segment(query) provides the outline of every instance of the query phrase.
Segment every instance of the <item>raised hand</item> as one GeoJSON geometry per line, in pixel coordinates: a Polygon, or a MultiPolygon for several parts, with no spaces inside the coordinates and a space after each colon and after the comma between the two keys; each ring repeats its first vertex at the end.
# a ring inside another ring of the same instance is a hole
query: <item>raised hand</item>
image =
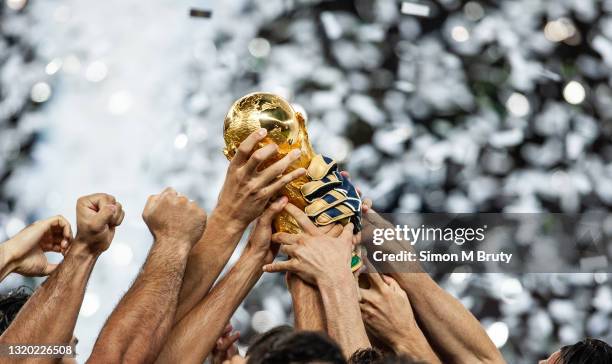
{"type": "Polygon", "coordinates": [[[262,168],[268,161],[278,153],[278,145],[271,144],[252,152],[257,145],[267,134],[266,129],[262,129],[253,133],[241,143],[230,163],[224,184],[219,197],[217,212],[223,214],[228,224],[237,224],[238,228],[244,229],[249,223],[262,214],[269,200],[277,194],[286,184],[299,177],[305,175],[306,171],[304,168],[299,168],[283,175],[289,166],[300,157],[300,150],[293,150],[281,159],[266,167],[262,168]]]}
{"type": "Polygon", "coordinates": [[[70,224],[63,216],[58,215],[47,219],[37,221],[27,227],[21,231],[4,244],[6,249],[2,252],[8,260],[12,263],[13,267],[12,271],[27,276],[43,276],[52,273],[58,265],[50,263],[43,252],[50,252],[65,253],[72,241],[72,232],[70,224]]]}
{"type": "Polygon", "coordinates": [[[246,251],[246,253],[259,258],[265,264],[271,263],[275,258],[280,247],[278,244],[271,244],[272,230],[272,225],[274,217],[285,208],[288,201],[287,197],[282,196],[278,199],[267,208],[259,218],[250,235],[246,251]]]}
{"type": "Polygon", "coordinates": [[[113,196],[102,193],[98,193],[79,198],[76,205],[77,215],[77,231],[75,240],[75,244],[86,247],[89,252],[97,255],[107,250],[111,243],[115,233],[115,228],[121,224],[125,215],[121,205],[113,196]]]}
{"type": "Polygon", "coordinates": [[[401,344],[402,340],[406,340],[408,335],[416,328],[416,322],[407,295],[392,278],[376,273],[367,274],[370,284],[370,289],[360,289],[361,300],[360,305],[361,312],[367,328],[377,336],[393,347],[401,344]]]}
{"type": "Polygon", "coordinates": [[[189,249],[199,240],[205,228],[207,216],[204,210],[184,196],[179,194],[172,188],[167,188],[160,194],[150,196],[147,202],[142,215],[143,219],[154,237],[156,241],[165,240],[169,240],[174,242],[178,245],[184,244],[189,249]]]}
{"type": "Polygon", "coordinates": [[[211,364],[221,364],[229,360],[236,355],[238,355],[238,349],[235,344],[241,335],[239,331],[232,332],[233,328],[231,324],[228,324],[225,329],[221,337],[217,340],[216,345],[211,355],[211,364]]]}
{"type": "Polygon", "coordinates": [[[369,289],[360,289],[361,300],[360,305],[362,316],[367,328],[376,336],[399,354],[408,354],[417,359],[433,363],[440,363],[417,324],[407,295],[393,278],[375,273],[369,273],[368,277],[371,285],[369,289]]]}
{"type": "Polygon", "coordinates": [[[353,225],[350,223],[342,228],[340,235],[337,235],[340,227],[334,228],[324,235],[295,205],[288,204],[285,209],[295,218],[304,232],[299,234],[277,233],[273,235],[272,241],[281,244],[281,251],[290,257],[288,261],[270,263],[264,266],[264,271],[269,272],[291,271],[307,282],[318,285],[324,280],[331,283],[338,281],[347,275],[351,275],[350,266],[353,232],[353,225]]]}

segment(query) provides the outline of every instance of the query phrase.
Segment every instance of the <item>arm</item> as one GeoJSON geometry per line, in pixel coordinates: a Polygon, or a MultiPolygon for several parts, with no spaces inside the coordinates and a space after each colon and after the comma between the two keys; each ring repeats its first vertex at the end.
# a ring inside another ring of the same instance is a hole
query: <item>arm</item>
{"type": "Polygon", "coordinates": [[[278,233],[273,236],[273,241],[280,243],[282,251],[291,258],[283,262],[277,262],[264,266],[265,271],[269,272],[288,271],[296,274],[305,281],[316,285],[320,290],[327,322],[328,334],[339,343],[346,357],[350,357],[355,351],[372,347],[367,337],[359,308],[357,286],[350,269],[350,265],[353,234],[353,224],[348,224],[343,228],[340,235],[336,237],[337,231],[331,230],[326,234],[322,234],[320,229],[316,227],[302,211],[295,206],[288,204],[286,209],[295,219],[303,230],[303,234],[296,234],[278,233]]]}
{"type": "Polygon", "coordinates": [[[154,242],[142,269],[132,286],[119,303],[105,324],[97,340],[90,358],[89,362],[150,362],[155,359],[172,325],[179,292],[189,251],[195,242],[201,237],[206,221],[206,214],[193,202],[189,202],[187,198],[179,195],[172,189],[166,189],[162,194],[149,197],[143,213],[143,217],[154,237],[154,242]]]}
{"type": "Polygon", "coordinates": [[[200,302],[179,322],[174,327],[157,361],[161,363],[179,362],[184,363],[202,363],[212,350],[218,337],[222,334],[227,323],[236,309],[261,276],[263,265],[272,261],[276,254],[276,249],[270,245],[270,239],[272,232],[272,222],[275,215],[282,210],[287,201],[286,197],[282,197],[265,211],[259,220],[249,240],[249,244],[236,264],[230,271],[211,291],[204,299],[200,302]]]}
{"type": "MultiPolygon", "coordinates": [[[[391,263],[383,267],[406,293],[412,305],[416,317],[427,339],[445,361],[452,363],[505,363],[500,353],[478,321],[459,301],[441,288],[436,283],[428,274],[423,272],[418,262],[408,262],[406,263],[391,263]],[[402,264],[401,269],[393,264],[402,264]]],[[[364,232],[369,231],[377,227],[388,227],[392,225],[371,209],[364,217],[364,232]]],[[[372,246],[370,239],[366,238],[365,243],[369,249],[384,249],[390,252],[403,249],[408,250],[410,246],[402,247],[401,243],[388,241],[379,247],[372,246]]]]}
{"type": "Polygon", "coordinates": [[[326,331],[327,327],[325,317],[325,313],[321,296],[317,287],[311,285],[305,282],[295,274],[287,273],[286,282],[291,295],[293,306],[295,325],[296,330],[313,331],[326,331]]]}
{"type": "Polygon", "coordinates": [[[316,282],[320,290],[326,317],[328,317],[328,332],[331,337],[338,342],[343,351],[345,357],[349,357],[358,350],[372,347],[367,337],[358,304],[359,298],[358,287],[348,265],[343,272],[332,278],[331,276],[323,277],[316,282]]]}
{"type": "Polygon", "coordinates": [[[391,277],[381,276],[377,273],[372,273],[368,274],[370,289],[360,289],[362,300],[360,304],[362,315],[367,327],[374,335],[385,343],[398,354],[407,354],[412,358],[430,363],[441,363],[417,324],[407,295],[391,277]]]}
{"type": "MultiPolygon", "coordinates": [[[[120,204],[116,203],[112,196],[97,194],[80,198],[77,204],[77,218],[78,230],[76,239],[68,249],[64,260],[59,266],[32,296],[22,308],[13,322],[0,338],[1,343],[37,344],[41,343],[58,344],[68,344],[71,340],[87,282],[99,255],[108,248],[113,237],[115,228],[120,224],[124,216],[120,204]]],[[[41,359],[37,358],[35,362],[55,362],[53,358],[41,359]]]]}
{"type": "Polygon", "coordinates": [[[283,158],[264,169],[261,165],[267,165],[277,154],[278,146],[271,144],[252,152],[267,134],[266,128],[253,133],[242,142],[230,163],[217,206],[212,213],[207,227],[201,239],[190,252],[183,284],[179,298],[179,306],[176,313],[175,323],[179,322],[208,292],[226,264],[248,225],[262,214],[269,201],[289,182],[305,174],[305,169],[299,168],[278,178],[299,156],[299,153],[290,153],[283,158]]]}
{"type": "Polygon", "coordinates": [[[40,276],[49,275],[57,268],[57,264],[50,264],[43,252],[56,252],[64,254],[72,240],[72,234],[70,223],[63,217],[58,215],[44,220],[38,221],[28,226],[6,242],[0,245],[0,281],[4,280],[7,275],[13,272],[28,276],[40,276]]]}
{"type": "Polygon", "coordinates": [[[454,363],[505,363],[504,359],[476,318],[455,298],[438,286],[434,280],[425,273],[417,273],[413,274],[396,272],[390,274],[398,283],[401,288],[406,292],[420,323],[430,342],[447,361],[454,363]]]}

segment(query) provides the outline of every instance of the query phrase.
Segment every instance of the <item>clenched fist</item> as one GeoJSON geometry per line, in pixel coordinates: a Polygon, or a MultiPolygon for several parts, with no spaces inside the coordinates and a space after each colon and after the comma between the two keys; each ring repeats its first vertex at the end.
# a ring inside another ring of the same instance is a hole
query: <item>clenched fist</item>
{"type": "Polygon", "coordinates": [[[80,244],[85,244],[89,251],[95,254],[99,254],[107,250],[111,243],[115,233],[115,228],[120,225],[124,217],[124,212],[121,204],[117,202],[113,196],[101,193],[80,197],[77,202],[77,232],[75,240],[80,244]]]}
{"type": "Polygon", "coordinates": [[[190,248],[199,240],[205,228],[207,217],[205,211],[194,202],[189,201],[187,197],[179,194],[172,188],[167,188],[160,194],[150,196],[145,207],[142,215],[144,220],[157,242],[162,239],[175,241],[178,245],[184,243],[190,248]]]}

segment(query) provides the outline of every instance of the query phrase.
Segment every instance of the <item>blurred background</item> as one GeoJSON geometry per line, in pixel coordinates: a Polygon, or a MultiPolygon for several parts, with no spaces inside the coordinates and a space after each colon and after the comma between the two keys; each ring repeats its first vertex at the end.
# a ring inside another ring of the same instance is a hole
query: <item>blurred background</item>
{"type": "MultiPolygon", "coordinates": [[[[128,213],[109,251],[101,257],[91,278],[77,324],[79,362],[88,356],[102,323],[134,279],[152,241],[139,216],[147,196],[169,185],[197,200],[209,211],[213,208],[228,164],[222,153],[222,118],[234,99],[254,90],[273,92],[288,98],[308,116],[309,132],[316,150],[339,160],[380,212],[610,212],[612,201],[612,0],[445,0],[433,1],[367,0],[345,1],[301,0],[245,0],[223,1],[191,0],[105,0],[0,0],[0,242],[38,218],[61,213],[74,222],[74,203],[80,195],[101,191],[116,195],[128,213]],[[189,17],[191,6],[211,11],[211,17],[189,17]]],[[[607,274],[478,275],[460,271],[440,278],[440,283],[472,310],[510,363],[530,363],[588,335],[612,341],[612,280],[607,274]]],[[[291,320],[290,299],[280,275],[265,275],[231,321],[243,333],[243,344],[256,333],[291,320]]],[[[3,293],[24,283],[33,287],[41,281],[12,276],[0,285],[3,293]]],[[[611,250],[612,217],[600,239],[611,250]]]]}

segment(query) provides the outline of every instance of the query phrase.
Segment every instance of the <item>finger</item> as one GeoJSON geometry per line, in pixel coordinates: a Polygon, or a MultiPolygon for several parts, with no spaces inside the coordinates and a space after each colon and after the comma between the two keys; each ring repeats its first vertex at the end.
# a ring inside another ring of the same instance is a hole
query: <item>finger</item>
{"type": "Polygon", "coordinates": [[[300,149],[294,149],[286,155],[280,160],[271,165],[262,171],[261,170],[260,178],[262,179],[261,184],[266,185],[271,181],[275,179],[280,175],[296,160],[300,157],[301,153],[300,149]]]}
{"type": "Polygon", "coordinates": [[[353,234],[352,241],[352,245],[358,245],[361,241],[361,236],[362,238],[361,231],[354,235],[353,234]]]}
{"type": "Polygon", "coordinates": [[[116,226],[120,225],[121,221],[121,218],[123,214],[122,204],[118,202],[115,203],[116,210],[111,219],[112,220],[111,223],[112,225],[116,226]]]}
{"type": "Polygon", "coordinates": [[[228,333],[227,335],[222,337],[217,340],[217,344],[216,347],[218,351],[225,351],[229,349],[238,339],[240,335],[241,334],[237,331],[233,333],[228,333]]]}
{"type": "Polygon", "coordinates": [[[281,245],[280,248],[280,252],[290,257],[294,257],[296,250],[300,247],[297,245],[281,245]]]}
{"type": "Polygon", "coordinates": [[[238,347],[237,349],[236,345],[232,345],[226,352],[226,357],[232,357],[238,354],[238,347]]]}
{"type": "Polygon", "coordinates": [[[336,238],[340,236],[342,233],[344,229],[344,228],[342,225],[338,224],[334,224],[330,230],[325,234],[327,235],[336,238]]]}
{"type": "Polygon", "coordinates": [[[282,196],[270,205],[264,212],[260,217],[259,222],[266,225],[270,225],[276,215],[282,211],[288,202],[288,197],[282,196]]]}
{"type": "Polygon", "coordinates": [[[63,236],[64,238],[62,242],[62,247],[64,243],[65,242],[67,246],[69,242],[73,239],[73,235],[71,225],[68,221],[68,220],[63,217],[61,217],[64,223],[62,231],[63,232],[63,236]]]}
{"type": "Polygon", "coordinates": [[[349,179],[351,178],[350,175],[350,173],[348,171],[344,170],[340,172],[341,175],[349,179]]]}
{"type": "Polygon", "coordinates": [[[271,240],[276,243],[284,245],[291,245],[298,244],[299,242],[299,235],[297,234],[292,234],[281,232],[280,233],[276,233],[272,235],[272,239],[271,240]]]}
{"type": "Polygon", "coordinates": [[[112,219],[117,210],[116,206],[113,204],[101,204],[98,212],[96,216],[99,220],[101,222],[107,223],[112,221],[112,219]]]}
{"type": "Polygon", "coordinates": [[[244,165],[244,169],[247,175],[253,174],[261,164],[269,158],[278,153],[278,146],[275,144],[269,144],[255,151],[250,157],[244,165]]]}
{"type": "Polygon", "coordinates": [[[371,199],[364,199],[362,202],[362,213],[366,213],[370,211],[372,208],[373,203],[371,199]]]}
{"type": "Polygon", "coordinates": [[[269,186],[262,188],[262,192],[264,196],[273,196],[279,191],[286,185],[296,179],[305,175],[308,171],[304,168],[299,168],[295,170],[282,176],[269,186]]]}
{"type": "Polygon", "coordinates": [[[49,275],[55,271],[59,265],[58,264],[48,263],[47,263],[42,273],[42,275],[46,276],[49,275]]]}
{"type": "Polygon", "coordinates": [[[368,319],[372,317],[374,312],[373,308],[372,307],[369,303],[360,303],[359,306],[361,312],[364,319],[368,319]]]}
{"type": "Polygon", "coordinates": [[[368,289],[364,289],[360,288],[359,290],[360,296],[361,297],[360,302],[373,302],[374,297],[378,294],[373,291],[374,290],[368,289]]]}
{"type": "Polygon", "coordinates": [[[396,280],[391,277],[387,275],[381,275],[382,279],[383,279],[385,284],[393,288],[401,288],[396,280]]]}
{"type": "Polygon", "coordinates": [[[86,203],[89,210],[95,214],[99,213],[103,207],[109,205],[113,205],[116,201],[114,196],[108,194],[102,193],[98,193],[96,194],[88,195],[83,198],[83,202],[86,203]]]}
{"type": "Polygon", "coordinates": [[[162,192],[162,194],[166,194],[176,196],[178,195],[177,191],[175,190],[171,187],[166,187],[162,192]]]}
{"type": "Polygon", "coordinates": [[[71,226],[69,222],[66,218],[61,215],[57,215],[52,218],[51,219],[50,225],[52,226],[59,227],[62,231],[62,235],[64,238],[69,240],[72,239],[72,235],[71,226]]]}
{"type": "Polygon", "coordinates": [[[240,166],[244,164],[249,158],[254,147],[267,135],[267,131],[265,128],[261,128],[248,136],[238,147],[235,155],[232,159],[231,163],[240,166]]]}
{"type": "Polygon", "coordinates": [[[383,279],[379,273],[375,272],[371,273],[367,274],[369,280],[373,286],[379,289],[381,289],[388,286],[388,285],[383,279]]]}
{"type": "Polygon", "coordinates": [[[352,242],[354,226],[352,223],[347,223],[349,224],[345,225],[341,234],[340,237],[342,240],[351,242],[352,245],[352,242]]]}
{"type": "Polygon", "coordinates": [[[232,331],[233,327],[231,324],[228,324],[224,329],[224,330],[221,336],[225,336],[229,334],[232,331]]]}
{"type": "Polygon", "coordinates": [[[236,342],[237,342],[241,335],[239,331],[235,331],[234,333],[230,334],[228,338],[230,339],[232,345],[236,342]]]}
{"type": "Polygon", "coordinates": [[[294,260],[290,259],[291,260],[270,263],[263,266],[263,271],[265,272],[272,273],[277,272],[292,271],[296,271],[296,265],[294,260]]]}
{"type": "Polygon", "coordinates": [[[117,226],[121,225],[122,221],[123,222],[125,215],[125,211],[122,210],[120,215],[118,219],[116,221],[114,225],[117,226]]]}
{"type": "Polygon", "coordinates": [[[286,205],[285,210],[297,221],[299,226],[307,233],[311,235],[321,235],[318,229],[314,224],[303,211],[294,205],[290,203],[286,205]]]}

